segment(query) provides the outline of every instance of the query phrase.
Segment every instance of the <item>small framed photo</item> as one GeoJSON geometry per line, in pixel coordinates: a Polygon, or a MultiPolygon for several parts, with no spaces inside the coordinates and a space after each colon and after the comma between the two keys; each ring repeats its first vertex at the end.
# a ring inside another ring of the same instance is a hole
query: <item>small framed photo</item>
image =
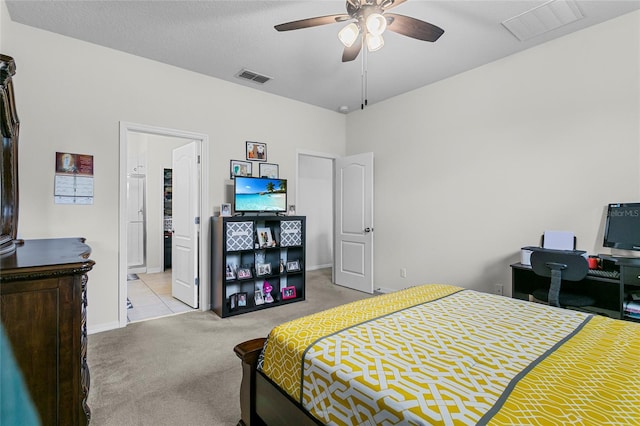
{"type": "Polygon", "coordinates": [[[226,280],[235,280],[236,278],[235,272],[234,271],[231,265],[227,265],[226,270],[226,280]]]}
{"type": "Polygon", "coordinates": [[[266,163],[260,163],[259,166],[259,177],[263,177],[275,179],[279,178],[279,168],[278,164],[266,163]]]}
{"type": "Polygon", "coordinates": [[[222,203],[221,205],[220,216],[226,217],[231,216],[231,204],[229,203],[222,203]]]}
{"type": "Polygon", "coordinates": [[[291,286],[289,287],[284,287],[282,290],[282,299],[284,300],[291,299],[296,297],[296,290],[295,286],[291,286]]]}
{"type": "Polygon", "coordinates": [[[261,290],[257,289],[256,291],[255,289],[254,301],[255,305],[261,305],[265,303],[265,301],[261,290]]]}
{"type": "Polygon", "coordinates": [[[300,264],[299,260],[294,260],[296,261],[288,261],[286,265],[287,272],[295,272],[300,271],[300,264]]]}
{"type": "Polygon", "coordinates": [[[250,177],[252,176],[252,163],[246,161],[234,160],[230,160],[230,178],[233,179],[237,176],[250,177]]]}
{"type": "Polygon", "coordinates": [[[296,214],[296,210],[295,205],[289,205],[288,208],[287,215],[291,216],[295,216],[296,214]]]}
{"type": "Polygon", "coordinates": [[[258,238],[258,243],[260,248],[269,247],[274,247],[276,244],[271,232],[271,229],[267,227],[258,227],[256,230],[258,238]]]}
{"type": "Polygon", "coordinates": [[[239,268],[237,272],[237,278],[240,279],[248,279],[252,278],[251,269],[249,268],[239,268]]]}
{"type": "Polygon", "coordinates": [[[229,306],[230,310],[235,310],[237,307],[237,298],[238,300],[237,294],[232,294],[229,298],[229,306]]]}
{"type": "Polygon", "coordinates": [[[237,306],[240,307],[246,307],[247,305],[247,293],[245,292],[239,292],[241,293],[237,293],[237,306]]]}
{"type": "Polygon", "coordinates": [[[269,263],[264,263],[262,264],[257,264],[256,267],[256,275],[258,276],[262,276],[271,274],[271,264],[269,263]]]}
{"type": "Polygon", "coordinates": [[[267,148],[266,143],[254,142],[250,141],[246,141],[246,160],[255,161],[261,161],[266,162],[267,158],[267,148]]]}

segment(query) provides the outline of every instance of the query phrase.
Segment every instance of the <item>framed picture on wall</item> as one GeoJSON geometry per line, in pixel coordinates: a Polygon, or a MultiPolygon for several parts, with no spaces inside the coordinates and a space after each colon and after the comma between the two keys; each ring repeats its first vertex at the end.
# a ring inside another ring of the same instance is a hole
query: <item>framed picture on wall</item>
{"type": "Polygon", "coordinates": [[[255,161],[265,161],[266,163],[267,157],[267,148],[266,143],[254,142],[250,141],[246,141],[246,160],[255,161]]]}
{"type": "Polygon", "coordinates": [[[259,177],[265,177],[269,178],[276,179],[279,177],[279,168],[278,164],[266,163],[260,163],[259,166],[259,177]]]}
{"type": "Polygon", "coordinates": [[[235,176],[252,177],[252,163],[246,161],[234,160],[230,160],[230,177],[232,180],[235,176]]]}

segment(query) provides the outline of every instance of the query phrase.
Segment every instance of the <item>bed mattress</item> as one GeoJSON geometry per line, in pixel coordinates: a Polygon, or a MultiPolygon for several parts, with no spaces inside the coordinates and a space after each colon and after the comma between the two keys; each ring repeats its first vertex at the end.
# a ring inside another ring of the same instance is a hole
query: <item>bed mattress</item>
{"type": "Polygon", "coordinates": [[[450,286],[433,284],[420,286],[355,302],[279,325],[268,335],[259,369],[321,423],[342,425],[445,424],[639,424],[640,414],[640,324],[606,318],[450,286]]]}

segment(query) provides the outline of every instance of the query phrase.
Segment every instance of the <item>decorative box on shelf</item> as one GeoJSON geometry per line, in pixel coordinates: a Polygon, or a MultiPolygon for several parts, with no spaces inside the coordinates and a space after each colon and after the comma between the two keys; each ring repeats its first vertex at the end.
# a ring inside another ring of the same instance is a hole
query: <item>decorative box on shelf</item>
{"type": "Polygon", "coordinates": [[[228,222],[226,229],[226,250],[231,251],[250,250],[254,248],[254,239],[253,237],[254,233],[253,229],[254,221],[244,221],[242,222],[228,222]]]}

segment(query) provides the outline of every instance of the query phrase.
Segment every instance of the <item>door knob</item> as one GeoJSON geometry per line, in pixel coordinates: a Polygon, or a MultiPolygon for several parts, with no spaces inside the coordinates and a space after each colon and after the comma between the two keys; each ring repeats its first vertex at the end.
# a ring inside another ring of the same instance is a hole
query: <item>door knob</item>
{"type": "Polygon", "coordinates": [[[365,234],[366,233],[370,233],[369,232],[373,231],[373,229],[368,227],[364,229],[365,234]]]}

